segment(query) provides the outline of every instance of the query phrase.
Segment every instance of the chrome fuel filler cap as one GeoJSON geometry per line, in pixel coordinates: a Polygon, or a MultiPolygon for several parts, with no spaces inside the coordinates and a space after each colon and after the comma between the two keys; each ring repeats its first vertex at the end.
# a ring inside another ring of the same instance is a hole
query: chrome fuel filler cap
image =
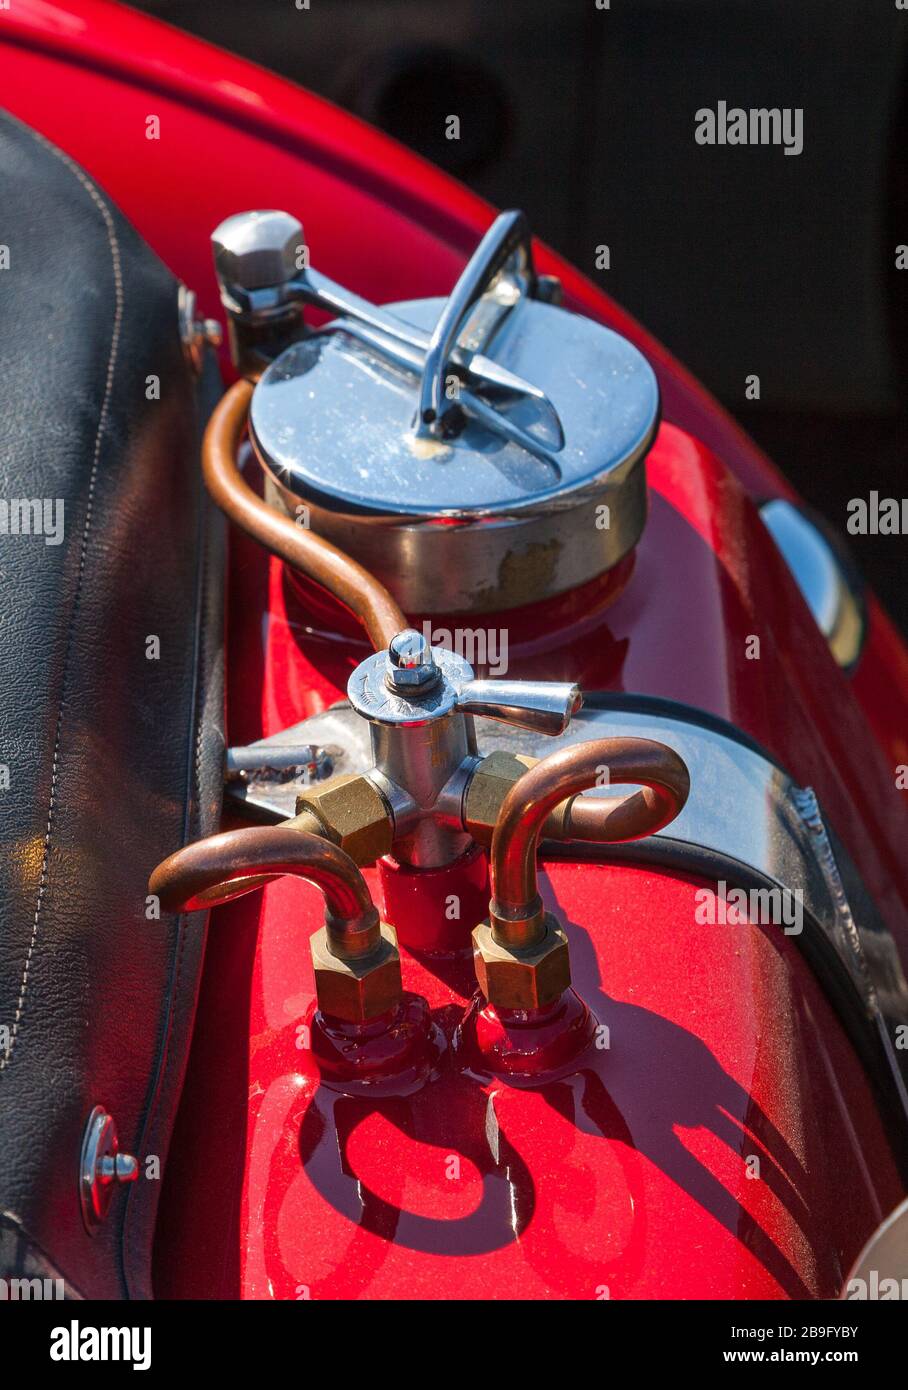
{"type": "Polygon", "coordinates": [[[654,372],[639,351],[619,334],[557,305],[558,283],[535,272],[527,220],[517,211],[499,215],[480,243],[448,299],[432,298],[374,306],[311,269],[300,222],[283,212],[252,212],[229,217],[214,233],[215,256],[235,357],[246,374],[258,378],[250,408],[250,438],[269,480],[270,497],[368,567],[409,613],[468,613],[505,611],[574,589],[613,568],[635,547],[646,518],[645,458],[659,423],[659,392],[654,372]],[[309,331],[302,316],[307,304],[333,315],[327,325],[309,331]]]}

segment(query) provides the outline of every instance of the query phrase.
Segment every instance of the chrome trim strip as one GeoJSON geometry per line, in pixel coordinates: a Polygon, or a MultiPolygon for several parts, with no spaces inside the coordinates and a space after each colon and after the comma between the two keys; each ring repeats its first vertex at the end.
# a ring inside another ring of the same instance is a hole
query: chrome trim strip
{"type": "Polygon", "coordinates": [[[868,626],[862,581],[844,553],[844,547],[835,543],[803,508],[783,499],[773,499],[759,507],[760,516],[786,563],[837,663],[847,671],[854,669],[860,657],[868,626]]]}

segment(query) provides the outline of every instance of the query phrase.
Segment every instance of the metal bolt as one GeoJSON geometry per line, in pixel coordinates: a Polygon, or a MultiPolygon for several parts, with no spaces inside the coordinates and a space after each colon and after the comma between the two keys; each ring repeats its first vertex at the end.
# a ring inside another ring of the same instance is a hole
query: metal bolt
{"type": "Polygon", "coordinates": [[[430,644],[422,634],[412,629],[404,629],[393,638],[388,649],[386,673],[386,682],[391,689],[405,694],[425,689],[437,682],[440,672],[434,660],[430,644]]]}
{"type": "Polygon", "coordinates": [[[101,1161],[99,1175],[102,1182],[128,1183],[136,1180],[138,1176],[138,1161],[134,1156],[126,1153],[118,1153],[114,1155],[105,1155],[101,1161]]]}
{"type": "Polygon", "coordinates": [[[298,255],[305,243],[302,223],[290,214],[276,210],[261,210],[235,214],[222,221],[211,235],[216,272],[223,287],[231,286],[250,291],[283,285],[299,274],[298,255]]]}

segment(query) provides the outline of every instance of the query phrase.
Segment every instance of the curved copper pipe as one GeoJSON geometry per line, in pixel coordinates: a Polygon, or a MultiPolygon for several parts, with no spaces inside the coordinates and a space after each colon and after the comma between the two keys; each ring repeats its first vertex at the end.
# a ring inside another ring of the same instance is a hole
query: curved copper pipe
{"type": "Polygon", "coordinates": [[[366,882],[356,864],[340,847],[318,836],[280,826],[267,826],[223,832],[184,847],[160,863],[149,879],[149,892],[156,895],[166,911],[189,911],[230,900],[259,887],[264,875],[292,874],[317,886],[325,896],[328,937],[337,955],[362,955],[379,943],[379,919],[366,882]]]}
{"type": "Polygon", "coordinates": [[[614,842],[632,840],[653,833],[671,821],[685,805],[690,787],[688,769],[677,753],[659,742],[637,738],[617,738],[592,741],[564,748],[538,762],[512,786],[502,804],[493,835],[491,851],[492,900],[490,906],[493,934],[503,943],[517,948],[533,943],[542,933],[543,911],[537,883],[536,852],[541,832],[555,833],[558,838],[614,842]],[[608,785],[638,784],[644,789],[617,802],[587,798],[570,802],[552,829],[546,822],[556,807],[567,798],[597,784],[604,768],[608,770],[608,785]]]}
{"type": "Polygon", "coordinates": [[[231,521],[288,564],[308,576],[338,598],[362,624],[377,650],[388,646],[392,637],[407,626],[406,618],[388,591],[360,564],[326,540],[295,524],[291,518],[262,500],[243,479],[236,458],[246,423],[253,385],[240,379],[224,394],[212,413],[203,441],[203,476],[210,495],[231,521]]]}
{"type": "MultiPolygon", "coordinates": [[[[569,800],[549,817],[543,829],[543,837],[556,840],[598,843],[632,841],[655,833],[673,820],[685,803],[689,792],[689,777],[686,766],[676,754],[672,754],[679,766],[672,775],[671,785],[644,785],[643,789],[617,801],[578,796],[569,800]]],[[[639,780],[629,775],[618,777],[614,776],[615,762],[607,764],[613,771],[610,779],[613,784],[632,783],[639,780]]],[[[647,740],[617,739],[610,742],[651,742],[647,740]]],[[[653,748],[665,748],[660,744],[652,742],[653,748]]]]}

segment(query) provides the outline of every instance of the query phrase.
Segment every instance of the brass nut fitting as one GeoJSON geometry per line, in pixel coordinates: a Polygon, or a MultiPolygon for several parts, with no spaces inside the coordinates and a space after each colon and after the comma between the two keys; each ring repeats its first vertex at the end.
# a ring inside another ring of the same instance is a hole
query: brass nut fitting
{"type": "Polygon", "coordinates": [[[390,851],[393,837],[393,823],[390,811],[378,789],[367,776],[359,774],[344,774],[308,788],[297,797],[297,815],[311,813],[317,818],[326,837],[342,848],[359,866],[371,864],[390,851]]]}
{"type": "Polygon", "coordinates": [[[327,929],[321,928],[311,939],[311,952],[315,976],[318,1007],[322,1013],[350,1023],[364,1023],[387,1012],[399,1002],[402,990],[400,960],[396,933],[393,926],[380,922],[381,941],[374,950],[363,956],[343,957],[334,955],[330,949],[327,929]]]}
{"type": "Polygon", "coordinates": [[[464,801],[464,825],[469,834],[480,844],[489,847],[502,804],[511,788],[538,760],[497,750],[481,760],[471,778],[464,801]]]}
{"type": "Polygon", "coordinates": [[[473,930],[474,963],[477,979],[481,990],[488,1002],[498,1008],[513,1010],[538,1009],[556,1001],[571,984],[568,943],[565,933],[551,913],[545,913],[544,930],[540,940],[532,946],[518,950],[498,943],[494,938],[491,923],[487,918],[473,930]]]}

